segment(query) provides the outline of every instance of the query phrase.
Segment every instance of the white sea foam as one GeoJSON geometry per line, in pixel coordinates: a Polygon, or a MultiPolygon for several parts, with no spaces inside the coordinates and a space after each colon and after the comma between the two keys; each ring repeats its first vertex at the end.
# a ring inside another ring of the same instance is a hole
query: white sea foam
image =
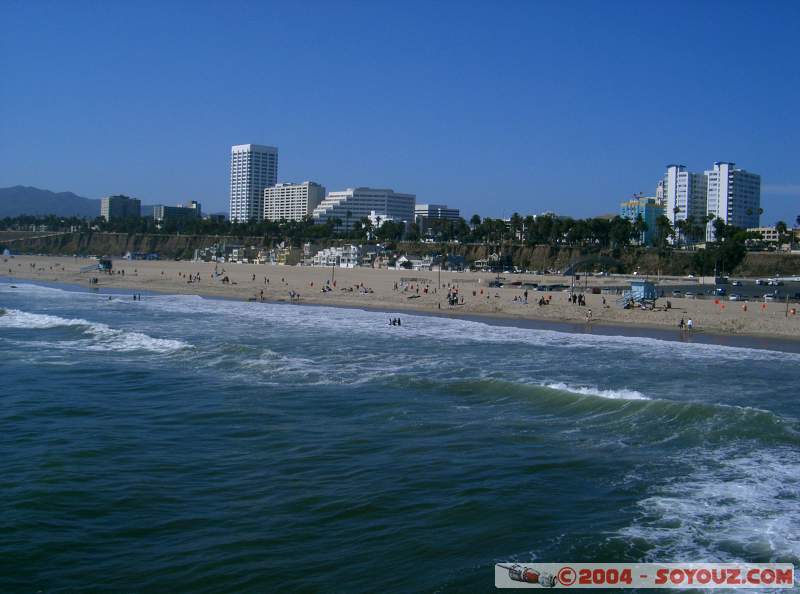
{"type": "Polygon", "coordinates": [[[166,353],[189,347],[187,343],[179,340],[155,338],[143,333],[112,328],[105,324],[92,322],[79,318],[65,318],[53,315],[32,313],[14,309],[7,309],[5,315],[0,316],[0,328],[31,329],[46,329],[62,327],[77,327],[81,329],[83,334],[88,336],[90,340],[62,341],[54,344],[68,348],[77,348],[90,351],[118,351],[122,352],[143,350],[159,353],[166,353]]]}
{"type": "MultiPolygon", "coordinates": [[[[653,356],[662,355],[672,360],[705,358],[715,360],[755,361],[779,360],[800,361],[800,353],[713,344],[689,343],[646,337],[621,336],[562,332],[553,330],[500,326],[470,320],[413,314],[406,312],[380,312],[350,308],[262,303],[236,302],[190,295],[156,295],[136,304],[166,312],[193,313],[206,313],[235,321],[287,326],[296,329],[345,330],[349,334],[368,339],[388,335],[399,340],[428,339],[456,344],[467,344],[477,342],[496,344],[529,344],[547,348],[584,348],[601,347],[606,350],[628,351],[632,348],[637,348],[653,356]],[[402,317],[404,325],[400,328],[387,325],[388,317],[402,317]]],[[[57,292],[94,300],[98,297],[96,293],[74,292],[31,284],[26,284],[15,290],[36,291],[53,294],[57,292]]]]}
{"type": "Polygon", "coordinates": [[[404,312],[389,313],[347,308],[266,303],[240,303],[187,296],[160,296],[145,300],[144,305],[161,311],[188,312],[203,312],[217,316],[222,315],[234,321],[289,327],[294,331],[309,330],[344,331],[349,335],[365,340],[389,336],[397,340],[415,340],[426,339],[454,344],[472,344],[476,342],[495,344],[528,344],[545,348],[588,348],[601,347],[606,350],[630,351],[633,347],[652,356],[664,355],[671,360],[707,358],[715,361],[728,360],[742,361],[781,360],[800,361],[800,353],[700,343],[688,343],[645,337],[619,336],[562,332],[553,330],[500,326],[465,319],[411,314],[404,312]],[[402,317],[403,327],[388,326],[388,317],[402,317]]]}
{"type": "Polygon", "coordinates": [[[594,396],[612,399],[635,400],[651,400],[647,396],[635,390],[623,389],[600,389],[596,387],[580,386],[574,386],[560,382],[542,384],[546,387],[554,390],[565,391],[578,394],[594,396]]]}
{"type": "Polygon", "coordinates": [[[800,558],[800,459],[793,448],[775,448],[743,453],[735,445],[720,450],[687,452],[674,462],[677,467],[690,469],[687,477],[652,487],[652,494],[639,502],[641,515],[635,523],[621,531],[620,536],[629,539],[644,540],[649,546],[648,560],[665,562],[690,560],[715,561],[778,561],[798,563],[800,558]]]}

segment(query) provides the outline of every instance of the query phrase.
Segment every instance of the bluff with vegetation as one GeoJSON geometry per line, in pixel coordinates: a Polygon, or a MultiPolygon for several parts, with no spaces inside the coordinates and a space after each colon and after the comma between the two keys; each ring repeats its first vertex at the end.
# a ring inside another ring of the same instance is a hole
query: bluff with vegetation
{"type": "MultiPolygon", "coordinates": [[[[468,263],[489,258],[491,254],[501,254],[506,265],[540,271],[562,271],[576,261],[587,260],[582,270],[671,275],[711,275],[715,272],[748,276],[763,276],[800,274],[800,255],[757,252],[745,252],[740,242],[732,241],[710,246],[704,250],[690,251],[638,246],[610,247],[528,244],[510,241],[462,244],[444,243],[390,242],[386,245],[393,251],[415,257],[439,254],[463,256],[468,263]]],[[[276,239],[264,236],[190,235],[144,233],[110,233],[94,231],[67,233],[40,232],[28,233],[0,231],[0,249],[7,247],[15,253],[29,253],[53,255],[100,255],[121,256],[128,252],[158,253],[164,259],[190,259],[196,250],[223,243],[257,248],[272,248],[280,242],[276,239]]],[[[316,240],[313,247],[318,248],[348,243],[350,239],[329,237],[316,240]]]]}

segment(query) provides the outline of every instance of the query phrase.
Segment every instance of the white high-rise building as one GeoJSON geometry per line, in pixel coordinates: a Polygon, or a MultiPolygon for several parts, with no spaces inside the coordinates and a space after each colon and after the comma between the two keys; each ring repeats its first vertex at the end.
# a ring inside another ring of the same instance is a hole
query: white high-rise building
{"type": "Polygon", "coordinates": [[[666,207],[666,215],[673,226],[679,221],[690,220],[697,224],[703,223],[706,212],[707,186],[707,180],[704,174],[687,172],[685,165],[668,165],[666,173],[657,191],[657,198],[662,197],[666,207]]]}
{"type": "Polygon", "coordinates": [[[277,183],[278,167],[278,151],[276,147],[252,144],[232,145],[231,152],[230,183],[230,220],[236,222],[244,222],[254,218],[259,220],[263,217],[264,205],[264,189],[277,183]]]}
{"type": "MultiPolygon", "coordinates": [[[[759,175],[736,168],[734,163],[724,162],[716,162],[711,170],[704,172],[708,181],[707,198],[707,213],[722,220],[727,224],[744,229],[759,227],[760,211],[761,179],[759,175]]],[[[708,223],[706,230],[706,239],[710,241],[714,239],[713,221],[708,223]]]]}
{"type": "Polygon", "coordinates": [[[310,215],[316,206],[320,204],[325,197],[325,187],[309,180],[299,184],[286,183],[278,184],[264,189],[264,202],[263,219],[277,221],[282,220],[299,221],[310,215]]]}
{"type": "Polygon", "coordinates": [[[382,218],[389,218],[395,221],[403,221],[409,224],[414,221],[415,195],[397,193],[390,189],[377,189],[362,187],[335,192],[330,192],[327,196],[313,211],[313,217],[321,223],[325,223],[329,220],[336,219],[341,220],[341,227],[348,230],[352,229],[355,222],[370,216],[373,211],[382,218]]]}

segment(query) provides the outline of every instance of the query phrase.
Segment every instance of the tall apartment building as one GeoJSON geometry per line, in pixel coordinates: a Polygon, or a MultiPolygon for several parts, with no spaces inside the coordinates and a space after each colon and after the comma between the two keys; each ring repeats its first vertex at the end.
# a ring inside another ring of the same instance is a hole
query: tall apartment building
{"type": "Polygon", "coordinates": [[[230,220],[236,222],[243,222],[252,219],[262,219],[264,210],[264,189],[277,183],[278,167],[278,151],[276,147],[251,144],[233,145],[231,151],[230,174],[230,220]]]}
{"type": "Polygon", "coordinates": [[[706,214],[707,186],[707,179],[704,174],[687,172],[685,165],[668,165],[666,173],[656,193],[662,193],[666,208],[666,215],[673,226],[680,220],[691,220],[698,224],[703,222],[706,214]]]}
{"type": "Polygon", "coordinates": [[[134,217],[141,217],[141,204],[140,200],[121,195],[115,195],[107,197],[101,199],[101,203],[100,216],[106,220],[134,217]]]}
{"type": "Polygon", "coordinates": [[[267,220],[277,221],[282,220],[299,221],[310,215],[313,211],[325,198],[325,187],[315,182],[307,181],[299,184],[284,183],[265,188],[263,200],[264,205],[263,218],[267,220]]]}
{"type": "Polygon", "coordinates": [[[313,210],[313,217],[321,223],[334,219],[340,219],[342,223],[342,228],[348,230],[352,229],[355,222],[363,218],[368,218],[374,210],[376,215],[396,221],[413,222],[416,197],[414,194],[405,194],[397,193],[390,189],[378,189],[359,187],[331,193],[313,210]]]}
{"type": "MultiPolygon", "coordinates": [[[[736,168],[734,163],[724,162],[716,162],[711,170],[706,171],[705,175],[708,181],[707,200],[707,210],[708,214],[720,219],[726,223],[743,229],[759,227],[760,211],[761,179],[759,175],[736,168]]],[[[706,240],[714,241],[714,232],[713,223],[708,223],[706,230],[706,240]]]]}

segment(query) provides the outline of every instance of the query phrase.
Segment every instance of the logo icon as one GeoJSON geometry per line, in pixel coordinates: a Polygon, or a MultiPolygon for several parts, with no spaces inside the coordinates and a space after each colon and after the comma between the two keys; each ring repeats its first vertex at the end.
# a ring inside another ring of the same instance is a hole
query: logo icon
{"type": "Polygon", "coordinates": [[[565,566],[559,570],[557,577],[558,581],[565,586],[569,587],[574,584],[577,578],[577,574],[573,568],[569,566],[565,566]]]}
{"type": "Polygon", "coordinates": [[[553,588],[558,582],[558,578],[551,574],[545,572],[541,572],[535,569],[517,564],[510,565],[498,564],[498,566],[507,570],[510,579],[514,581],[540,585],[546,588],[553,588]]]}

